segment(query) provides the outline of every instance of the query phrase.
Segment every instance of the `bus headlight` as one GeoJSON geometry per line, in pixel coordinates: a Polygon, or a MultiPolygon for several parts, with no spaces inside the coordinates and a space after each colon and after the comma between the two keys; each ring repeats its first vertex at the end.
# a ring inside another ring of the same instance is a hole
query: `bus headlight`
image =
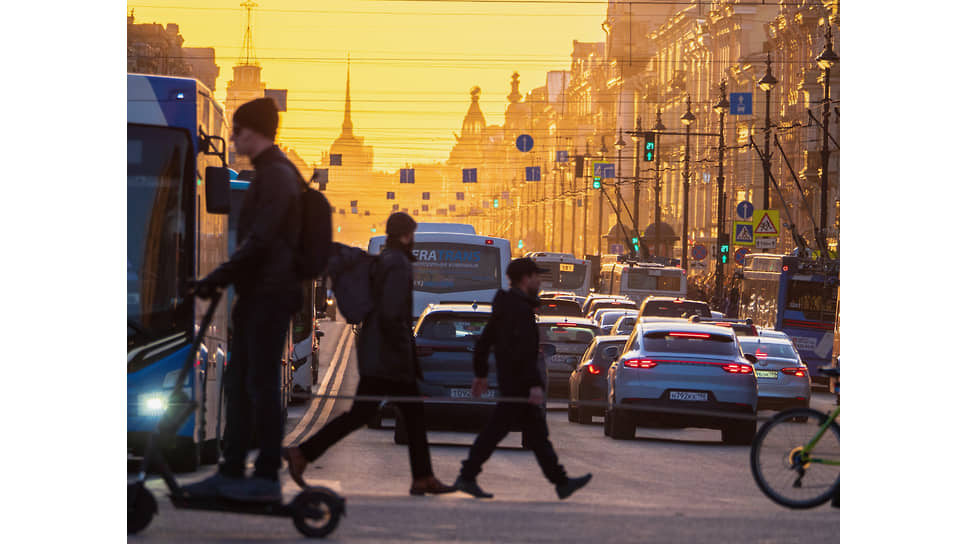
{"type": "Polygon", "coordinates": [[[146,416],[159,415],[163,413],[167,407],[167,395],[156,392],[139,395],[138,399],[139,415],[146,416]]]}

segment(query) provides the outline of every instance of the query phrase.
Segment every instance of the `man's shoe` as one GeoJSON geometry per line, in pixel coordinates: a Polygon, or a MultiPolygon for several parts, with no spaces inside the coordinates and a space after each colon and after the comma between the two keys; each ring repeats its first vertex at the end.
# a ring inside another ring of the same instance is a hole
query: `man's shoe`
{"type": "Polygon", "coordinates": [[[307,459],[303,455],[301,451],[298,447],[290,447],[288,448],[283,448],[282,453],[283,458],[287,460],[288,468],[290,474],[294,482],[301,488],[305,488],[308,486],[302,477],[308,463],[307,459]]]}
{"type": "Polygon", "coordinates": [[[559,499],[563,500],[567,498],[579,489],[585,486],[589,482],[592,477],[591,473],[578,478],[568,478],[567,481],[556,485],[556,491],[559,499]]]}
{"type": "Polygon", "coordinates": [[[415,496],[429,494],[444,494],[453,492],[457,490],[455,487],[445,485],[433,476],[429,476],[414,481],[410,490],[410,494],[415,496]]]}
{"type": "Polygon", "coordinates": [[[483,491],[475,481],[471,480],[466,480],[460,477],[458,477],[453,486],[454,489],[467,493],[477,498],[493,498],[493,494],[483,491]]]}
{"type": "Polygon", "coordinates": [[[281,486],[279,481],[258,477],[251,478],[225,484],[220,487],[219,492],[222,497],[242,502],[270,503],[275,502],[280,502],[282,498],[281,491],[281,486]]]}
{"type": "Polygon", "coordinates": [[[195,483],[187,485],[181,487],[182,491],[191,499],[216,498],[220,496],[220,488],[225,485],[244,481],[244,478],[232,478],[217,472],[214,475],[195,483]]]}

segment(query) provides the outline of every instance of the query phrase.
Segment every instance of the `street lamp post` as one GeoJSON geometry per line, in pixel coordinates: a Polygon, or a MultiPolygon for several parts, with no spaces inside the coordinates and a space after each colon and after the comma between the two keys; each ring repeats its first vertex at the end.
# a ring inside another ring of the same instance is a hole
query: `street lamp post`
{"type": "Polygon", "coordinates": [[[770,209],[769,185],[770,179],[770,161],[771,157],[770,148],[770,133],[771,129],[770,114],[770,101],[771,91],[777,82],[771,71],[771,65],[772,63],[770,53],[768,52],[766,64],[766,73],[757,83],[760,89],[766,92],[765,111],[765,123],[763,159],[763,210],[770,209]]]}
{"type": "Polygon", "coordinates": [[[582,249],[581,258],[584,259],[587,254],[588,213],[589,208],[587,195],[588,189],[588,179],[587,172],[589,159],[591,158],[590,147],[587,139],[586,144],[585,153],[583,161],[583,169],[582,176],[583,180],[582,199],[583,216],[582,243],[582,249]]]}
{"type": "Polygon", "coordinates": [[[824,92],[823,125],[824,134],[821,155],[821,200],[820,219],[821,239],[824,247],[820,248],[822,257],[827,256],[827,236],[828,214],[827,204],[828,198],[828,171],[830,151],[829,146],[830,88],[830,70],[840,59],[833,50],[831,28],[828,21],[826,32],[826,41],[824,51],[815,59],[824,71],[824,92]]]}
{"type": "MultiPolygon", "coordinates": [[[[618,138],[614,144],[618,157],[615,188],[616,202],[616,207],[617,207],[622,200],[620,181],[621,181],[622,177],[621,169],[622,165],[622,152],[626,145],[626,143],[622,137],[622,129],[620,128],[618,132],[618,138]]],[[[618,208],[616,208],[616,220],[618,229],[623,229],[620,213],[618,213],[618,208]]]]}
{"type": "Polygon", "coordinates": [[[660,237],[661,209],[661,169],[658,157],[660,148],[659,141],[661,132],[666,129],[661,120],[661,112],[657,107],[656,116],[656,121],[653,129],[656,133],[656,141],[655,158],[654,162],[656,173],[654,191],[654,235],[655,239],[654,246],[654,255],[659,255],[660,237]]]}
{"type": "MultiPolygon", "coordinates": [[[[600,188],[598,191],[598,218],[597,227],[596,250],[597,255],[602,255],[601,245],[602,243],[602,235],[603,227],[602,227],[604,211],[604,188],[600,188]]],[[[599,150],[600,158],[604,159],[608,151],[608,150],[605,144],[604,134],[601,138],[601,146],[599,150]]]]}
{"type": "MultiPolygon", "coordinates": [[[[633,203],[633,225],[634,237],[639,239],[639,249],[644,245],[641,239],[642,234],[640,230],[639,212],[640,202],[640,190],[639,186],[640,166],[640,143],[642,131],[641,120],[640,115],[636,120],[635,130],[632,134],[631,137],[635,145],[634,156],[633,203]]],[[[636,254],[637,259],[641,254],[641,248],[636,254]]]]}
{"type": "MultiPolygon", "coordinates": [[[[725,227],[725,210],[726,200],[724,188],[724,153],[725,149],[724,126],[725,113],[729,110],[730,104],[726,97],[726,82],[724,78],[720,85],[720,101],[714,106],[714,110],[719,114],[719,133],[717,186],[718,194],[717,217],[717,241],[721,248],[725,227]]],[[[724,266],[723,257],[718,255],[715,276],[715,292],[717,296],[722,297],[724,266]]]]}
{"type": "Polygon", "coordinates": [[[681,263],[682,269],[688,272],[688,236],[689,214],[689,190],[690,186],[689,175],[690,129],[692,124],[696,119],[691,110],[691,96],[687,95],[687,112],[681,116],[680,120],[686,128],[683,180],[683,222],[681,240],[681,263]]]}

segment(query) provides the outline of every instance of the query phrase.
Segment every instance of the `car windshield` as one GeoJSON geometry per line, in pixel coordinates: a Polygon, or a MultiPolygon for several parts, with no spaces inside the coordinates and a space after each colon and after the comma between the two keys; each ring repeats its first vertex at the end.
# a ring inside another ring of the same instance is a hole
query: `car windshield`
{"type": "Polygon", "coordinates": [[[416,332],[417,337],[429,340],[448,341],[459,341],[476,342],[486,325],[489,315],[480,313],[461,313],[441,312],[427,315],[416,332]]]}
{"type": "Polygon", "coordinates": [[[658,301],[654,300],[646,302],[642,315],[645,316],[674,317],[684,317],[692,315],[697,315],[701,317],[712,317],[707,303],[684,301],[658,301]]]}
{"type": "Polygon", "coordinates": [[[592,302],[592,311],[596,311],[606,309],[637,309],[635,302],[626,300],[607,300],[603,301],[592,302]]]}
{"type": "Polygon", "coordinates": [[[712,355],[738,355],[733,337],[725,335],[693,332],[687,331],[659,331],[646,334],[643,347],[646,352],[655,352],[712,355]]]}
{"type": "Polygon", "coordinates": [[[539,325],[540,341],[547,343],[561,343],[582,344],[586,345],[593,341],[596,335],[596,331],[590,326],[570,324],[559,324],[550,323],[539,325]]]}
{"type": "Polygon", "coordinates": [[[609,328],[617,322],[621,318],[628,314],[624,312],[606,312],[601,317],[602,328],[609,328]]]}
{"type": "Polygon", "coordinates": [[[784,343],[776,343],[744,342],[741,339],[740,346],[744,353],[753,355],[759,358],[775,358],[796,359],[797,355],[792,345],[784,343]]]}

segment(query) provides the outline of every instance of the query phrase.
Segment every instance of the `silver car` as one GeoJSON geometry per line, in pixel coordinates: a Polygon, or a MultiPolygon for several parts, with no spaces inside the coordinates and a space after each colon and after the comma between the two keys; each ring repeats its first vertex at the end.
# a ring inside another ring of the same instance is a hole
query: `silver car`
{"type": "Polygon", "coordinates": [[[758,409],[769,409],[782,410],[790,408],[808,407],[810,399],[810,377],[807,367],[801,360],[791,340],[777,337],[758,336],[738,337],[742,353],[756,356],[755,372],[758,383],[758,409]]]}
{"type": "Polygon", "coordinates": [[[637,426],[688,427],[719,428],[726,443],[750,444],[756,432],[757,382],[753,365],[756,359],[742,354],[734,332],[729,328],[683,321],[640,322],[632,333],[620,358],[610,367],[608,375],[608,407],[605,414],[605,434],[617,439],[632,439],[637,426]]]}
{"type": "Polygon", "coordinates": [[[610,331],[615,322],[621,318],[627,315],[637,316],[638,311],[633,309],[621,309],[617,310],[611,309],[603,309],[596,312],[595,316],[592,319],[597,322],[602,330],[606,332],[610,331]]]}
{"type": "Polygon", "coordinates": [[[537,321],[539,332],[540,344],[552,344],[556,349],[555,354],[546,360],[547,386],[547,397],[568,398],[568,383],[571,373],[578,365],[579,361],[594,339],[603,334],[596,323],[589,319],[553,316],[538,316],[537,321]]]}

